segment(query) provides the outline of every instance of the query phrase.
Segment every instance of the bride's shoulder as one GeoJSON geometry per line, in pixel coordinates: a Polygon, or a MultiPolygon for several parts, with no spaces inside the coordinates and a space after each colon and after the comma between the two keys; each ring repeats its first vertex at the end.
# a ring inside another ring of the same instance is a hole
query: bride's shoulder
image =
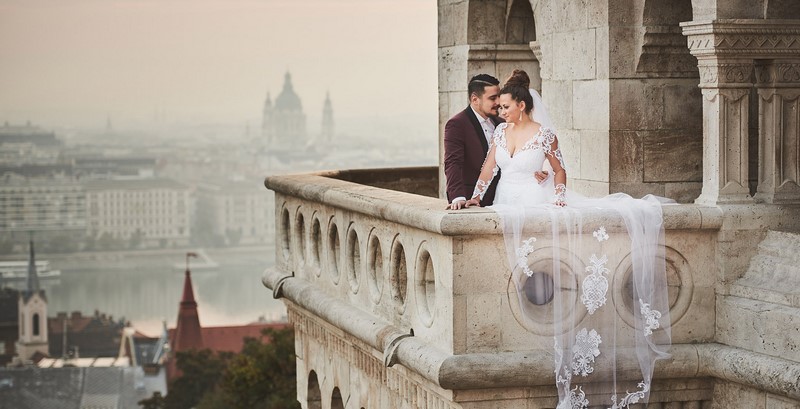
{"type": "Polygon", "coordinates": [[[546,126],[542,126],[540,129],[539,133],[540,137],[543,141],[546,141],[551,142],[556,139],[556,135],[555,131],[551,128],[546,126]]]}
{"type": "Polygon", "coordinates": [[[508,123],[507,122],[503,122],[496,125],[493,135],[493,137],[498,137],[504,135],[506,129],[508,125],[508,123]]]}

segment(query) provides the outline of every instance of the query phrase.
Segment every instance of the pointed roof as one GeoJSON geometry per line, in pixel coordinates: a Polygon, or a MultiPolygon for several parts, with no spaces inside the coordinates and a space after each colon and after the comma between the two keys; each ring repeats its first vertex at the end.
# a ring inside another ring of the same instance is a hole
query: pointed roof
{"type": "Polygon", "coordinates": [[[38,273],[36,266],[34,244],[32,238],[29,243],[29,258],[26,289],[22,291],[23,300],[26,301],[34,294],[39,294],[43,297],[44,296],[41,290],[39,282],[38,273]]]}
{"type": "Polygon", "coordinates": [[[301,111],[302,107],[301,100],[294,91],[291,80],[291,75],[288,71],[285,75],[285,81],[281,92],[276,99],[275,103],[275,107],[277,110],[292,111],[301,111]]]}
{"type": "Polygon", "coordinates": [[[35,256],[34,244],[33,240],[30,240],[29,249],[29,262],[28,266],[27,287],[27,292],[38,292],[40,288],[37,269],[36,267],[35,256]]]}
{"type": "Polygon", "coordinates": [[[175,333],[172,345],[172,351],[183,351],[193,349],[203,349],[203,344],[202,335],[197,308],[197,304],[195,300],[192,285],[190,269],[186,269],[185,276],[183,294],[179,308],[175,333]]]}
{"type": "Polygon", "coordinates": [[[332,110],[332,104],[330,98],[329,91],[326,91],[326,97],[324,103],[324,110],[332,110]]]}

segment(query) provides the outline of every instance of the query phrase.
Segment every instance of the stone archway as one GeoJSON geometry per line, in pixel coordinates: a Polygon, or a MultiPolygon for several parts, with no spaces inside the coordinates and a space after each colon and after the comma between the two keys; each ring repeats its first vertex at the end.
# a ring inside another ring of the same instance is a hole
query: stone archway
{"type": "Polygon", "coordinates": [[[492,1],[469,1],[467,23],[467,41],[469,48],[467,59],[467,78],[479,73],[490,73],[502,81],[515,69],[522,69],[529,73],[531,80],[531,87],[541,90],[541,80],[539,62],[531,48],[531,44],[535,44],[536,36],[536,28],[533,10],[528,0],[496,0],[492,1]]]}
{"type": "Polygon", "coordinates": [[[691,0],[675,0],[667,2],[662,0],[645,0],[642,13],[642,23],[643,33],[641,41],[641,49],[636,69],[637,72],[670,77],[698,77],[698,71],[696,59],[691,55],[687,46],[687,41],[680,27],[681,22],[691,21],[693,17],[691,0]]]}
{"type": "Polygon", "coordinates": [[[307,409],[322,409],[321,391],[316,372],[312,370],[309,374],[308,378],[307,405],[307,409]]]}
{"type": "Polygon", "coordinates": [[[331,398],[331,409],[344,409],[344,405],[340,389],[336,386],[333,390],[331,398]]]}
{"type": "Polygon", "coordinates": [[[535,21],[532,9],[528,0],[510,0],[508,4],[508,9],[505,24],[505,42],[508,44],[528,44],[536,39],[535,21]]]}

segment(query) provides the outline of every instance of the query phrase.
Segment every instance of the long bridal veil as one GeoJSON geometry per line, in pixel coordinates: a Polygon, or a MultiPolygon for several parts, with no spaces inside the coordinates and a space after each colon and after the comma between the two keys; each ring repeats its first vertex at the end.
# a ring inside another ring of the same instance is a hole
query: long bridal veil
{"type": "MultiPolygon", "coordinates": [[[[668,289],[666,274],[662,205],[669,200],[653,196],[636,199],[624,194],[615,194],[600,198],[585,197],[569,190],[564,209],[548,203],[516,203],[491,206],[502,218],[508,262],[512,270],[511,279],[516,286],[522,319],[533,325],[550,322],[550,331],[554,338],[555,377],[559,398],[558,409],[597,407],[624,408],[648,402],[655,360],[667,358],[671,342],[668,289]],[[543,311],[552,312],[552,317],[542,317],[543,311]],[[528,308],[541,305],[547,308],[528,308]]],[[[534,101],[533,120],[555,131],[540,96],[531,89],[534,101]]]]}

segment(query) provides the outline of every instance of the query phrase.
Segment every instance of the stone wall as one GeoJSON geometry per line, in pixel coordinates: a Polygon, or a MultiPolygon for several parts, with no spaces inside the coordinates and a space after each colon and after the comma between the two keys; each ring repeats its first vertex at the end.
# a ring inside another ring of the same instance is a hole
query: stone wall
{"type": "Polygon", "coordinates": [[[558,131],[571,186],[584,194],[597,197],[613,192],[624,192],[638,197],[650,193],[673,198],[681,202],[691,202],[699,195],[702,176],[702,113],[696,61],[689,53],[678,23],[691,20],[692,10],[689,0],[668,3],[641,0],[567,1],[542,0],[529,2],[535,24],[535,38],[526,47],[506,44],[501,11],[519,7],[518,1],[485,1],[440,2],[440,140],[446,120],[466,105],[466,78],[478,72],[494,74],[502,80],[514,68],[526,69],[534,79],[532,86],[540,90],[558,131]]]}

